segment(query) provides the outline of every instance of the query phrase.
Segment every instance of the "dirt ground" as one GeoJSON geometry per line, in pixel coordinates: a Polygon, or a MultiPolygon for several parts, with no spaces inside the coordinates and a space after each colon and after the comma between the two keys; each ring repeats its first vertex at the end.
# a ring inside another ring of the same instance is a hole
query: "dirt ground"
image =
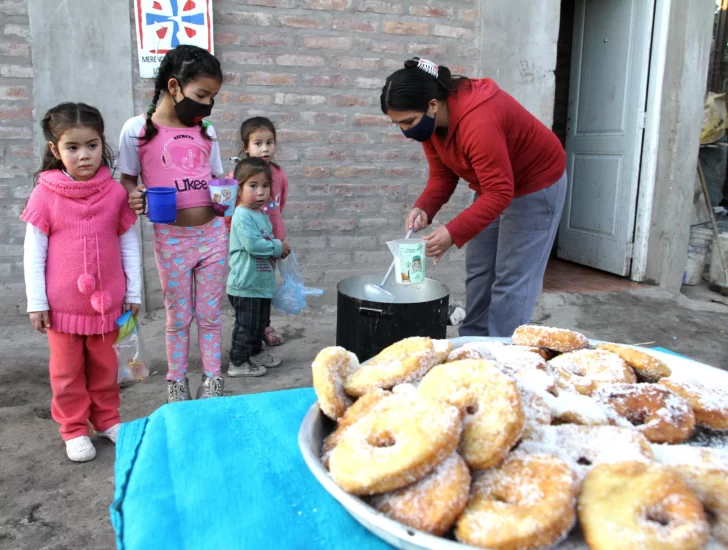
{"type": "MultiPolygon", "coordinates": [[[[108,509],[113,497],[114,446],[106,440],[97,441],[97,458],[90,463],[76,464],[68,460],[49,409],[51,395],[47,371],[47,346],[43,336],[32,332],[28,324],[0,327],[0,430],[0,549],[108,549],[114,547],[114,534],[109,521],[108,509]]],[[[590,337],[635,344],[651,342],[728,371],[728,300],[723,303],[711,301],[720,297],[699,289],[691,291],[690,296],[672,294],[656,289],[616,293],[547,294],[542,297],[533,320],[538,323],[581,330],[590,337]]],[[[320,305],[302,317],[274,317],[273,324],[287,337],[287,343],[276,351],[285,363],[262,378],[226,380],[225,395],[263,392],[311,385],[310,363],[320,348],[335,343],[335,309],[330,305],[320,305]]],[[[144,316],[143,336],[151,364],[152,376],[146,381],[122,390],[122,419],[127,421],[147,415],[163,404],[165,398],[164,323],[161,311],[144,316]]],[[[193,392],[199,382],[199,353],[192,352],[191,380],[193,392]]],[[[229,345],[232,317],[225,315],[224,344],[229,345]]]]}

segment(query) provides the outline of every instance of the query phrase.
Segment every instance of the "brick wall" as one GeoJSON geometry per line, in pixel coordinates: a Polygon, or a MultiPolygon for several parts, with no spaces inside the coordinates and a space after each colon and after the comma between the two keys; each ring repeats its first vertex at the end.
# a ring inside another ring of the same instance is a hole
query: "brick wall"
{"type": "MultiPolygon", "coordinates": [[[[279,131],[278,160],[290,176],[290,199],[284,214],[291,243],[309,284],[332,289],[344,277],[371,271],[385,271],[392,259],[384,241],[402,237],[405,216],[426,182],[427,168],[421,146],[408,140],[380,113],[379,95],[386,76],[402,66],[404,59],[420,54],[450,66],[453,71],[474,76],[477,70],[478,2],[474,0],[453,1],[303,0],[214,0],[215,52],[222,63],[226,79],[211,118],[219,136],[225,168],[233,168],[228,158],[239,153],[238,130],[243,119],[260,114],[273,119],[279,131]]],[[[428,264],[429,275],[449,284],[457,294],[464,288],[463,252],[450,253],[449,259],[434,268],[428,264]]],[[[153,261],[149,227],[144,228],[147,297],[150,307],[160,307],[159,283],[153,261]]],[[[139,79],[135,58],[135,104],[138,112],[145,110],[152,93],[152,81],[139,79]]],[[[447,222],[471,200],[464,185],[438,218],[447,222]]]]}
{"type": "Polygon", "coordinates": [[[38,167],[39,163],[34,138],[33,87],[33,73],[30,46],[30,31],[28,15],[24,0],[0,0],[0,203],[2,207],[0,230],[0,317],[15,316],[25,312],[25,296],[22,265],[24,226],[18,217],[32,189],[31,175],[38,167]]]}
{"type": "MultiPolygon", "coordinates": [[[[221,60],[227,77],[212,117],[218,132],[225,168],[233,168],[227,158],[238,153],[238,128],[246,117],[265,114],[277,124],[280,139],[278,159],[288,173],[291,185],[289,203],[284,214],[292,245],[309,284],[333,290],[337,282],[350,275],[386,270],[391,258],[384,242],[402,236],[405,215],[424,186],[428,170],[420,145],[407,140],[379,111],[379,93],[387,75],[401,67],[404,60],[417,54],[448,65],[455,73],[477,74],[480,0],[429,0],[388,2],[377,0],[214,0],[216,54],[221,60]]],[[[25,0],[0,0],[0,203],[3,207],[0,231],[0,317],[25,315],[25,298],[22,271],[24,224],[17,218],[32,188],[32,175],[39,165],[37,118],[42,114],[33,113],[33,71],[29,21],[25,0]]],[[[449,284],[456,295],[464,291],[464,253],[454,250],[436,268],[428,264],[429,275],[449,284]]],[[[150,226],[142,226],[146,292],[149,308],[161,307],[158,278],[151,248],[150,226]]],[[[151,96],[152,81],[139,79],[136,53],[130,63],[134,76],[135,112],[144,112],[151,96]]],[[[438,219],[447,222],[469,203],[471,196],[463,184],[438,219]]],[[[130,32],[135,35],[133,18],[130,32]]]]}

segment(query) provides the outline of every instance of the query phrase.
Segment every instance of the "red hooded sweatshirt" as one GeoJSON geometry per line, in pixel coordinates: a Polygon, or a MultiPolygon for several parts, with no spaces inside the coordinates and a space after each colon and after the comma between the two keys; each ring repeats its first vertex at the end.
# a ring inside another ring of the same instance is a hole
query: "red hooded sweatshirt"
{"type": "Polygon", "coordinates": [[[429,180],[415,206],[425,211],[431,221],[452,196],[460,177],[478,194],[477,201],[446,225],[455,244],[461,247],[492,223],[510,205],[512,199],[544,189],[555,183],[564,174],[566,162],[565,152],[556,135],[490,79],[471,79],[469,88],[466,84],[448,99],[449,129],[445,140],[435,134],[423,146],[429,165],[429,180]]]}

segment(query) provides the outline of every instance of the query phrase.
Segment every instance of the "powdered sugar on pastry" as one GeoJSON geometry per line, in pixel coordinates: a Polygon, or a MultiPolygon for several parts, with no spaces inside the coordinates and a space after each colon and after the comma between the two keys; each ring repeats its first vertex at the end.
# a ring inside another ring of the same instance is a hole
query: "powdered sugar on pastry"
{"type": "Polygon", "coordinates": [[[538,426],[522,441],[518,449],[526,452],[548,454],[561,458],[582,478],[594,466],[598,464],[631,461],[651,462],[653,456],[651,447],[646,438],[634,430],[613,426],[584,426],[569,424],[562,425],[538,426]]]}
{"type": "Polygon", "coordinates": [[[390,389],[399,384],[419,381],[431,368],[439,363],[432,340],[428,338],[413,337],[401,341],[388,347],[345,380],[344,389],[349,395],[359,396],[374,388],[390,389]]]}
{"type": "Polygon", "coordinates": [[[708,387],[698,381],[680,381],[670,377],[661,379],[660,383],[686,400],[692,408],[698,425],[705,426],[718,430],[728,430],[728,392],[716,387],[708,387]]]}
{"type": "Polygon", "coordinates": [[[513,343],[517,345],[530,346],[544,348],[556,351],[562,353],[588,348],[589,344],[588,339],[582,334],[573,331],[551,327],[535,325],[524,325],[517,328],[514,333],[512,339],[513,343]]]}
{"type": "Polygon", "coordinates": [[[574,391],[590,396],[601,384],[626,383],[634,383],[638,380],[630,366],[617,355],[603,350],[579,350],[556,357],[548,362],[558,377],[558,384],[561,389],[574,391]]]}
{"type": "Polygon", "coordinates": [[[423,531],[440,536],[450,529],[467,504],[471,480],[468,468],[464,461],[457,453],[453,453],[424,478],[418,482],[391,493],[387,493],[373,497],[371,502],[372,506],[392,519],[423,531]]]}
{"type": "Polygon", "coordinates": [[[319,406],[325,415],[334,420],[338,420],[345,412],[352,402],[344,390],[344,380],[359,368],[359,362],[356,355],[340,347],[327,347],[319,353],[312,364],[313,385],[319,401],[319,406]]]}

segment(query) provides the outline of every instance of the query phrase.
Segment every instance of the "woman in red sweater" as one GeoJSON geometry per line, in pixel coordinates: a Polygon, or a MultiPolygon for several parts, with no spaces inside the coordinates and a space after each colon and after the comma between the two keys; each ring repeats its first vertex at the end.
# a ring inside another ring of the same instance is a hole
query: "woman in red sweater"
{"type": "Polygon", "coordinates": [[[540,291],[545,269],[556,234],[565,199],[567,183],[565,153],[557,137],[515,100],[491,80],[453,77],[447,68],[423,59],[415,58],[405,62],[405,66],[388,77],[381,94],[381,108],[407,137],[422,142],[429,166],[429,181],[406,219],[407,229],[423,230],[451,197],[461,177],[476,192],[473,204],[448,223],[439,227],[425,237],[427,256],[438,259],[454,244],[459,248],[468,243],[466,254],[466,318],[460,329],[461,336],[511,336],[516,327],[529,322],[540,291]]]}

